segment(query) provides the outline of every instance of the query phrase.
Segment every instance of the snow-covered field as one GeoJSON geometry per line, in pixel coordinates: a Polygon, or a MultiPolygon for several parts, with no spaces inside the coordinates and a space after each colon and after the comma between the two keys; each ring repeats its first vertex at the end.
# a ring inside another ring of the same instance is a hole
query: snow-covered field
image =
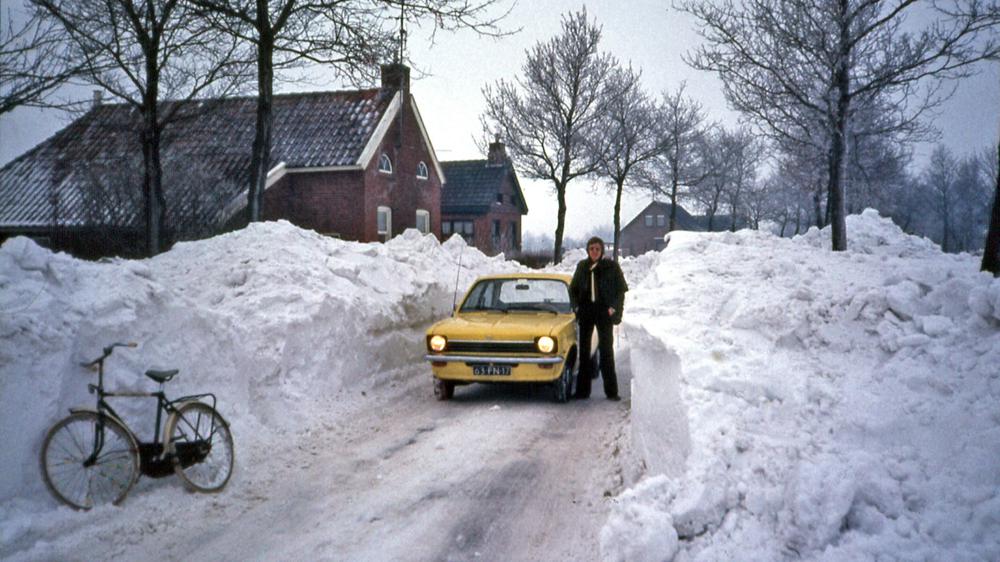
{"type": "MultiPolygon", "coordinates": [[[[871,211],[848,218],[850,252],[830,253],[826,231],[788,240],[754,232],[712,234],[674,233],[667,250],[623,262],[631,286],[618,352],[632,370],[631,438],[635,464],[628,490],[608,502],[599,557],[611,560],[721,560],[830,559],[997,560],[1000,550],[1000,280],[978,273],[976,258],[943,254],[929,242],[904,235],[890,222],[871,211]]],[[[359,407],[358,395],[377,396],[428,373],[420,365],[425,327],[451,310],[456,283],[462,291],[479,273],[521,269],[518,264],[484,256],[455,237],[444,244],[410,231],[384,245],[339,242],[279,221],[176,248],[152,260],[90,263],[47,251],[20,237],[0,247],[0,518],[0,558],[67,558],[98,513],[78,514],[57,506],[41,485],[36,457],[44,431],[72,405],[93,403],[85,388],[90,374],[77,366],[112,341],[140,341],[139,350],[118,350],[109,362],[108,386],[150,388],[135,373],[152,366],[181,368],[181,375],[167,387],[171,394],[210,390],[216,393],[237,437],[237,479],[265,479],[281,472],[286,464],[267,461],[271,451],[333,427],[359,407]]],[[[146,439],[151,431],[145,404],[122,404],[126,419],[146,439]]],[[[127,502],[133,518],[156,520],[156,503],[127,502]]],[[[583,252],[573,254],[554,269],[568,270],[583,252]]]]}

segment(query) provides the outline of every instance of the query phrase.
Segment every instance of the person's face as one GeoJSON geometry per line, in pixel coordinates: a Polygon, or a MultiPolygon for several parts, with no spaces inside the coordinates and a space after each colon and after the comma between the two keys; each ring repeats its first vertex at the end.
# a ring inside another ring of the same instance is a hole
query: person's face
{"type": "Polygon", "coordinates": [[[603,253],[603,248],[600,244],[594,243],[588,246],[587,251],[589,257],[591,261],[598,261],[601,257],[603,253]]]}

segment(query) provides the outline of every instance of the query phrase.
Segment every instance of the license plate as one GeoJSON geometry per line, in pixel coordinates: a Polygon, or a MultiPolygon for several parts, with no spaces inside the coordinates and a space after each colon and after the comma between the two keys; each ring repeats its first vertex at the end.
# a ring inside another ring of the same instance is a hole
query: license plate
{"type": "Polygon", "coordinates": [[[477,376],[509,376],[511,373],[511,365],[473,365],[473,374],[477,376]]]}

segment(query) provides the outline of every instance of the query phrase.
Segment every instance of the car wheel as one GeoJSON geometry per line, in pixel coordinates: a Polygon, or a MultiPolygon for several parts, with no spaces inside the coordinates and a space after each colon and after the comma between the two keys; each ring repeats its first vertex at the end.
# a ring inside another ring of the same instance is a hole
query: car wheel
{"type": "Polygon", "coordinates": [[[572,394],[572,389],[574,380],[576,352],[571,351],[564,365],[563,370],[559,378],[555,383],[554,396],[556,401],[560,403],[567,402],[572,394]]]}
{"type": "Polygon", "coordinates": [[[455,385],[453,381],[446,381],[435,378],[434,381],[434,394],[437,400],[443,401],[453,398],[455,385]]]}

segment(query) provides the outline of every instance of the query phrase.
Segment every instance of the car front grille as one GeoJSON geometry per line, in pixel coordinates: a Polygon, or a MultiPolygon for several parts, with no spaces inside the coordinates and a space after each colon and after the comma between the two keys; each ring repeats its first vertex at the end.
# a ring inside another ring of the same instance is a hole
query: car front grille
{"type": "Polygon", "coordinates": [[[448,340],[446,352],[470,352],[493,353],[537,353],[538,351],[533,341],[495,341],[473,340],[448,340]]]}

